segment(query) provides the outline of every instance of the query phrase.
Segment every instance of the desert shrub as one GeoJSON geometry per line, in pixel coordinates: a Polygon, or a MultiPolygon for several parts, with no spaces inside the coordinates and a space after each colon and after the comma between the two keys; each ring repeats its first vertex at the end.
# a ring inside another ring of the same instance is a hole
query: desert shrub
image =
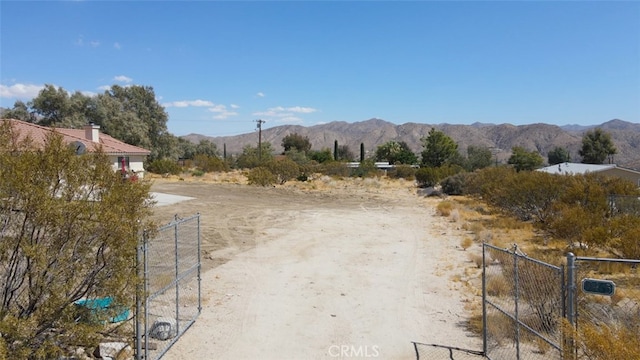
{"type": "Polygon", "coordinates": [[[407,180],[411,180],[415,179],[416,169],[408,165],[398,165],[388,171],[387,174],[388,177],[396,179],[400,179],[401,178],[407,180]]]}
{"type": "Polygon", "coordinates": [[[191,174],[195,177],[201,177],[206,173],[203,170],[199,169],[194,169],[191,174]]]}
{"type": "Polygon", "coordinates": [[[436,185],[439,181],[438,172],[436,168],[428,167],[422,167],[416,171],[415,176],[417,182],[419,187],[431,187],[436,185]]]}
{"type": "Polygon", "coordinates": [[[359,164],[358,168],[351,169],[350,176],[363,178],[368,177],[375,177],[380,175],[381,171],[376,167],[373,159],[367,159],[359,164]]]}
{"type": "Polygon", "coordinates": [[[340,177],[349,177],[351,170],[347,167],[345,163],[334,161],[328,161],[321,164],[320,170],[323,174],[331,176],[340,177]]]}
{"type": "Polygon", "coordinates": [[[469,177],[469,173],[459,173],[448,177],[441,181],[442,192],[448,195],[460,195],[464,194],[464,189],[465,183],[468,177],[469,177]]]}
{"type": "Polygon", "coordinates": [[[298,164],[289,158],[285,158],[283,159],[276,159],[266,162],[264,166],[275,176],[277,183],[282,184],[286,183],[286,182],[299,176],[301,172],[298,164]]]}
{"type": "Polygon", "coordinates": [[[275,184],[277,180],[275,175],[266,167],[257,167],[250,170],[247,176],[249,185],[268,186],[275,184]]]}
{"type": "Polygon", "coordinates": [[[618,251],[622,257],[633,259],[640,259],[640,230],[640,218],[639,216],[627,214],[615,217],[609,221],[605,229],[610,237],[607,244],[618,251]]]}
{"type": "Polygon", "coordinates": [[[182,170],[180,166],[178,165],[176,161],[170,159],[164,158],[166,159],[159,159],[155,160],[148,164],[146,168],[149,172],[157,174],[167,174],[176,175],[180,174],[182,170]]]}
{"type": "Polygon", "coordinates": [[[582,324],[577,330],[565,321],[563,328],[566,338],[572,339],[578,349],[578,359],[600,360],[617,359],[636,359],[640,358],[640,337],[638,336],[637,329],[630,328],[623,326],[618,326],[610,327],[604,324],[582,324]]]}
{"type": "Polygon", "coordinates": [[[2,222],[0,234],[0,304],[0,353],[5,351],[10,359],[60,359],[80,344],[92,345],[111,332],[109,311],[97,313],[98,321],[90,323],[76,321],[77,306],[73,303],[82,298],[111,297],[114,304],[129,308],[134,306],[138,276],[132,269],[141,232],[155,226],[148,220],[152,210],[149,195],[150,183],[143,181],[125,181],[114,171],[107,155],[101,152],[77,156],[58,133],[49,135],[42,146],[33,146],[27,141],[21,142],[7,126],[0,124],[0,218],[2,222]]]}
{"type": "Polygon", "coordinates": [[[194,157],[193,161],[193,165],[204,172],[227,171],[229,170],[228,164],[222,159],[216,156],[212,156],[201,154],[199,154],[194,157]]]}

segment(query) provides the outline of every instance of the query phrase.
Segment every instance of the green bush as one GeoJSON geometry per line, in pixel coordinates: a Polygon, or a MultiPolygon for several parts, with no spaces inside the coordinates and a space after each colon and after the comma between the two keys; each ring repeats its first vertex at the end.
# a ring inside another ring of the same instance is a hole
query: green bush
{"type": "Polygon", "coordinates": [[[465,193],[465,185],[470,175],[469,173],[461,173],[448,177],[441,181],[442,192],[448,195],[461,195],[465,193]]]}
{"type": "Polygon", "coordinates": [[[228,171],[229,167],[227,163],[222,159],[216,156],[211,156],[200,154],[194,157],[193,161],[193,165],[204,172],[213,172],[228,171]]]}
{"type": "Polygon", "coordinates": [[[257,167],[250,170],[247,176],[248,178],[248,183],[251,185],[266,186],[270,186],[276,183],[277,180],[275,175],[267,168],[260,166],[262,167],[257,167]]]}
{"type": "Polygon", "coordinates": [[[182,171],[181,167],[177,163],[176,161],[170,159],[164,158],[166,159],[158,159],[153,161],[147,166],[147,170],[152,173],[164,175],[164,174],[179,175],[182,171]]]}
{"type": "Polygon", "coordinates": [[[382,171],[378,169],[375,165],[374,159],[368,159],[360,163],[358,167],[354,169],[350,169],[350,176],[363,178],[372,177],[376,177],[381,175],[382,171]]]}
{"type": "Polygon", "coordinates": [[[206,173],[203,170],[199,169],[194,169],[196,170],[192,171],[192,175],[196,177],[200,177],[204,175],[206,173]]]}
{"type": "Polygon", "coordinates": [[[437,169],[432,167],[422,167],[416,171],[415,177],[419,187],[428,187],[435,186],[439,181],[437,169]]]}
{"type": "Polygon", "coordinates": [[[389,178],[411,180],[415,179],[416,169],[408,165],[398,165],[388,171],[387,175],[389,178]]]}
{"type": "Polygon", "coordinates": [[[320,172],[326,175],[340,177],[348,177],[350,174],[350,168],[347,167],[345,163],[334,161],[329,161],[321,164],[320,172]]]}
{"type": "Polygon", "coordinates": [[[295,178],[299,176],[301,172],[298,164],[289,158],[283,158],[285,159],[272,160],[268,161],[265,166],[276,178],[277,182],[280,184],[284,184],[285,182],[295,178]]]}

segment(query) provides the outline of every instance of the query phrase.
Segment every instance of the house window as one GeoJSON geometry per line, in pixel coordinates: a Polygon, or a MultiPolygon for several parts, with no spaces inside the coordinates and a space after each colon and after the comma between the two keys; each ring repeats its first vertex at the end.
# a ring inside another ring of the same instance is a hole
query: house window
{"type": "Polygon", "coordinates": [[[118,168],[119,170],[124,172],[128,172],[130,169],[129,157],[127,156],[120,156],[122,157],[118,157],[118,168]]]}

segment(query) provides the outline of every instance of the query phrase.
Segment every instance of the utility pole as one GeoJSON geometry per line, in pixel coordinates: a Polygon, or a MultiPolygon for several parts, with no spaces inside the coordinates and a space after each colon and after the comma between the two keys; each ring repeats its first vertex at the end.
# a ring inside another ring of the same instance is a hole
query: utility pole
{"type": "Polygon", "coordinates": [[[259,119],[254,121],[258,122],[257,123],[257,127],[259,132],[258,147],[258,158],[260,162],[261,160],[261,151],[262,153],[261,144],[261,125],[266,122],[266,121],[259,119]]]}

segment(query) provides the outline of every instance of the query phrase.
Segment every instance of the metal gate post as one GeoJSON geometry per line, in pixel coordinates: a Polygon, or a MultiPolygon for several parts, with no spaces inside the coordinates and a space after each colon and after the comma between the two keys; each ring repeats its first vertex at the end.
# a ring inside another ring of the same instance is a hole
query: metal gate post
{"type": "Polygon", "coordinates": [[[569,252],[567,255],[567,266],[568,272],[567,280],[568,284],[567,289],[567,318],[571,325],[575,327],[576,324],[575,311],[576,280],[575,272],[576,268],[575,261],[576,257],[573,253],[569,252]]]}
{"type": "Polygon", "coordinates": [[[519,309],[518,305],[519,301],[519,285],[518,262],[517,245],[514,245],[514,254],[513,252],[514,260],[514,288],[515,306],[514,311],[515,320],[516,352],[516,359],[520,360],[520,336],[519,309]]]}
{"type": "Polygon", "coordinates": [[[483,268],[482,273],[482,318],[483,348],[483,352],[486,356],[487,352],[487,320],[486,299],[487,301],[486,294],[486,267],[487,269],[486,260],[486,243],[483,243],[482,260],[482,264],[483,268]]]}

